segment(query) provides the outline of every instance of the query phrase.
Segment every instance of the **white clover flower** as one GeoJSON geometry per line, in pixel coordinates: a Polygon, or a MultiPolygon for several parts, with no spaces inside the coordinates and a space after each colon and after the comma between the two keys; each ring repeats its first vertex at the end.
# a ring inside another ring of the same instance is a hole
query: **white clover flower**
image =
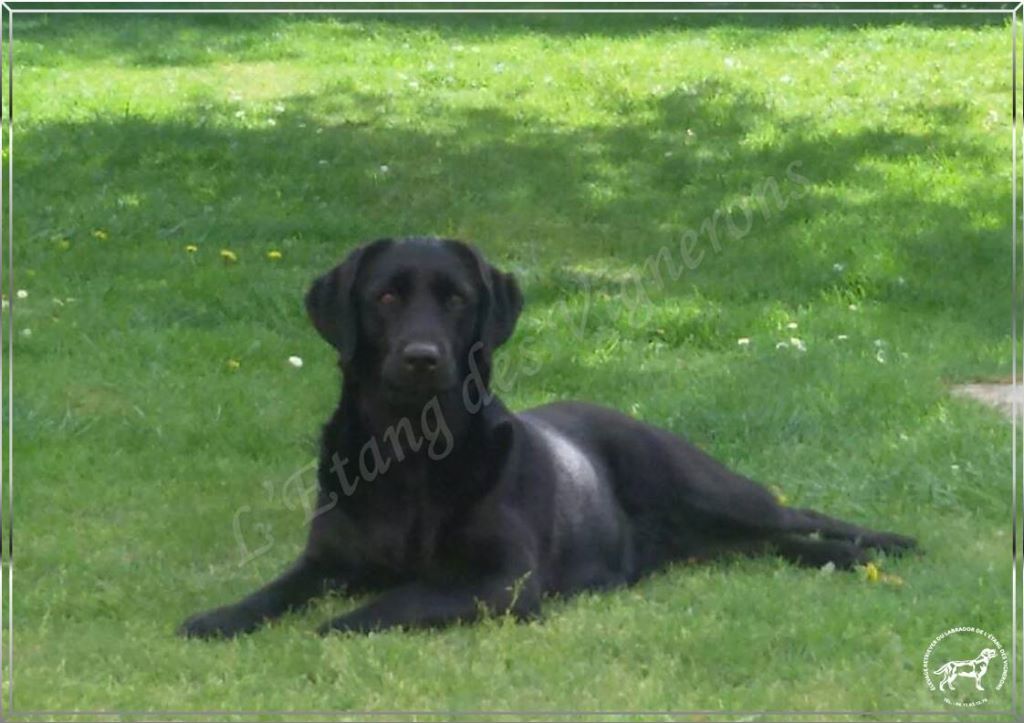
{"type": "Polygon", "coordinates": [[[848,339],[848,335],[844,334],[840,334],[835,338],[839,341],[844,341],[848,339]]]}
{"type": "Polygon", "coordinates": [[[875,357],[877,362],[881,364],[885,364],[887,360],[886,355],[884,349],[879,348],[877,352],[875,357]]]}
{"type": "Polygon", "coordinates": [[[302,368],[303,364],[303,361],[301,357],[292,355],[288,357],[288,363],[292,366],[296,368],[302,368]]]}
{"type": "Polygon", "coordinates": [[[749,346],[750,342],[750,339],[746,337],[742,337],[737,340],[737,344],[740,346],[749,346]]]}
{"type": "Polygon", "coordinates": [[[385,164],[381,164],[379,168],[380,173],[385,174],[389,173],[390,169],[389,165],[385,164]]]}
{"type": "Polygon", "coordinates": [[[786,328],[790,330],[794,330],[798,328],[798,323],[796,322],[791,322],[787,323],[786,328]]]}
{"type": "Polygon", "coordinates": [[[21,299],[25,299],[29,296],[27,291],[23,289],[19,289],[16,293],[16,298],[21,299]]]}
{"type": "Polygon", "coordinates": [[[834,272],[840,273],[844,271],[845,269],[845,265],[841,263],[836,263],[832,266],[834,272]]]}

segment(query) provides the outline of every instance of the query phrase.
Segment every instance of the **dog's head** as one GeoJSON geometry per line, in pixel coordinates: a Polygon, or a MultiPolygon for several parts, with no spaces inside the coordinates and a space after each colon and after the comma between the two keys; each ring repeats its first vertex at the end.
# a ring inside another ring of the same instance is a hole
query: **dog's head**
{"type": "Polygon", "coordinates": [[[458,385],[468,372],[471,350],[482,349],[484,359],[511,336],[522,307],[522,296],[513,275],[500,272],[485,261],[478,251],[461,241],[415,238],[401,240],[381,239],[356,249],[340,264],[316,280],[306,296],[306,308],[317,331],[338,350],[344,374],[371,378],[396,400],[421,401],[458,385]]]}

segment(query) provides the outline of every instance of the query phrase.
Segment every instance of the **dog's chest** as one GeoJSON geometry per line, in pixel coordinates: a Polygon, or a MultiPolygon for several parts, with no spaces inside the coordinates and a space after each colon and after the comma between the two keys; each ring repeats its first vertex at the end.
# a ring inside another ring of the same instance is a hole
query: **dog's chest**
{"type": "Polygon", "coordinates": [[[419,491],[410,491],[405,494],[393,498],[387,506],[358,521],[354,531],[359,541],[360,556],[366,564],[382,567],[401,574],[419,576],[430,576],[443,566],[438,554],[438,543],[443,521],[442,511],[432,504],[419,491]]]}

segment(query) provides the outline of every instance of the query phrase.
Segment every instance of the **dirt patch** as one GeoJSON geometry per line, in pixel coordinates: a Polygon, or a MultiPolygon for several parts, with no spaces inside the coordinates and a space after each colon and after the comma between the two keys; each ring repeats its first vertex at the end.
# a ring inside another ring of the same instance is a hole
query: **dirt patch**
{"type": "Polygon", "coordinates": [[[1024,406],[1024,386],[1019,386],[1015,389],[1013,385],[1009,384],[980,383],[953,386],[952,390],[954,395],[972,398],[1002,411],[1008,418],[1012,417],[1013,403],[1024,406]]]}

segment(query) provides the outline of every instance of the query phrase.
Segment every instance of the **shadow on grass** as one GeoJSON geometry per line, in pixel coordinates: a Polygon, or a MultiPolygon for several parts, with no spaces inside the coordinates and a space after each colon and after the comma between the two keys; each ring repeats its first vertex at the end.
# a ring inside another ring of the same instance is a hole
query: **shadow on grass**
{"type": "MultiPolygon", "coordinates": [[[[765,14],[761,13],[701,14],[511,14],[303,15],[299,14],[149,15],[23,15],[16,20],[15,41],[50,45],[50,49],[73,48],[76,58],[113,61],[142,66],[200,65],[229,60],[279,60],[302,55],[279,40],[290,32],[314,26],[323,37],[339,42],[375,34],[394,36],[396,40],[406,33],[428,33],[443,42],[486,41],[525,34],[559,37],[632,37],[667,31],[695,30],[735,33],[733,40],[737,46],[776,42],[778,32],[807,28],[854,32],[869,28],[894,28],[905,27],[978,29],[1007,24],[1005,15],[940,13],[928,14],[904,14],[888,12],[877,14],[765,14]]],[[[922,4],[925,9],[933,9],[932,3],[922,4]]]]}
{"type": "MultiPolygon", "coordinates": [[[[138,117],[52,124],[22,132],[15,157],[15,234],[19,264],[43,264],[61,238],[87,237],[95,227],[137,244],[276,241],[287,237],[310,245],[312,264],[329,264],[354,242],[389,235],[439,234],[470,238],[525,277],[532,304],[555,303],[567,283],[626,293],[640,275],[648,295],[694,295],[726,305],[749,300],[777,300],[797,307],[825,297],[878,300],[911,311],[943,311],[1003,338],[1006,315],[976,290],[1006,285],[1002,265],[1008,240],[978,225],[969,210],[1009,208],[1006,190],[988,182],[941,202],[912,188],[893,187],[877,169],[878,164],[929,163],[944,150],[968,161],[990,152],[943,133],[913,134],[876,128],[827,136],[808,120],[771,120],[774,110],[764,100],[719,81],[707,81],[620,113],[622,124],[567,129],[496,108],[447,110],[439,121],[417,127],[393,121],[388,97],[360,93],[340,83],[323,95],[291,97],[276,124],[237,129],[228,107],[197,106],[187,122],[158,122],[138,117]],[[755,123],[779,128],[781,142],[756,145],[748,137],[755,123]],[[689,231],[696,267],[685,265],[680,242],[689,231]],[[890,257],[881,269],[858,257],[882,250],[890,257]],[[850,272],[836,275],[835,263],[850,263],[850,272]]],[[[966,111],[951,105],[941,111],[955,129],[966,111]]]]}

